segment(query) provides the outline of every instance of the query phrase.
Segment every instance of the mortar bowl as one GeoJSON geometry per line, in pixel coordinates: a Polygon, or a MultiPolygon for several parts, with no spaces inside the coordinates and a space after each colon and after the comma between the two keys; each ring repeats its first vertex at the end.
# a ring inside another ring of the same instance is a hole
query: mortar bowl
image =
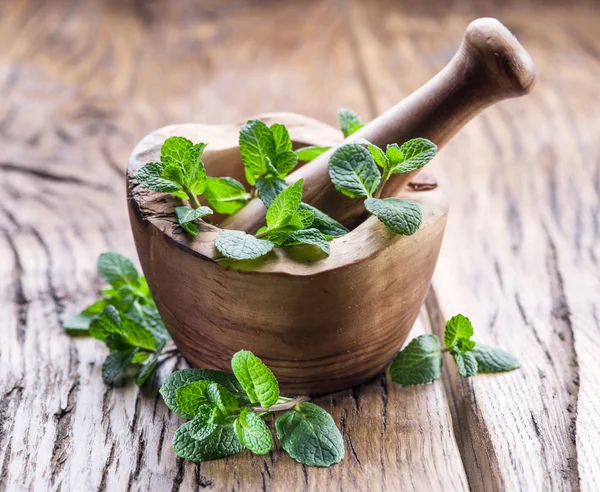
{"type": "MultiPolygon", "coordinates": [[[[267,364],[276,376],[284,393],[292,395],[334,392],[360,384],[383,372],[405,341],[417,317],[429,287],[443,237],[448,207],[445,196],[437,186],[409,187],[399,196],[415,201],[423,208],[422,227],[412,236],[396,236],[374,217],[370,217],[345,236],[332,240],[330,256],[316,254],[313,248],[301,246],[278,248],[259,260],[223,263],[213,244],[221,229],[214,225],[200,225],[200,235],[194,238],[174,232],[177,225],[173,208],[182,204],[180,199],[143,188],[135,179],[136,172],[144,163],[159,160],[160,148],[166,138],[177,135],[208,144],[203,158],[208,176],[230,176],[245,183],[238,143],[239,124],[227,125],[178,124],[159,129],[141,139],[130,157],[127,174],[128,204],[131,226],[141,265],[158,309],[177,347],[191,365],[229,371],[232,354],[242,349],[250,350],[267,364]]],[[[277,122],[287,125],[295,148],[310,145],[336,145],[342,140],[341,132],[312,118],[290,113],[273,113],[255,116],[269,124],[277,122]]],[[[224,217],[216,215],[215,224],[224,217]]]]}

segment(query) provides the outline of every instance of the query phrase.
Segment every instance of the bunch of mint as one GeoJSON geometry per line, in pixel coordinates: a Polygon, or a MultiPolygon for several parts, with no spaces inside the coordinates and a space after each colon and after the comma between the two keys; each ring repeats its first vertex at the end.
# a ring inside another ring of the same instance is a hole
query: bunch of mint
{"type": "Polygon", "coordinates": [[[233,214],[243,207],[251,197],[240,182],[230,177],[207,177],[202,158],[202,154],[207,144],[203,143],[194,144],[189,140],[183,137],[171,137],[166,140],[161,148],[160,162],[150,162],[143,166],[136,175],[138,182],[149,189],[159,192],[171,193],[180,198],[189,200],[190,206],[177,207],[175,211],[179,224],[185,231],[194,236],[199,234],[197,222],[205,216],[214,213],[210,208],[199,204],[198,196],[203,195],[216,212],[224,214],[233,214]]]}
{"type": "Polygon", "coordinates": [[[238,260],[250,260],[258,258],[268,253],[276,246],[307,245],[314,245],[327,255],[330,251],[329,238],[316,228],[312,226],[315,216],[310,210],[301,207],[303,178],[292,185],[282,190],[275,198],[266,213],[266,225],[257,231],[256,237],[241,231],[225,230],[220,233],[215,242],[216,249],[227,258],[238,260]]]}
{"type": "MultiPolygon", "coordinates": [[[[360,120],[359,116],[353,111],[349,109],[340,109],[337,114],[340,128],[345,139],[365,126],[360,120]]],[[[331,146],[308,146],[296,150],[295,152],[299,160],[304,161],[310,161],[314,159],[330,149],[331,149],[331,146]]]]}
{"type": "Polygon", "coordinates": [[[138,274],[137,270],[131,261],[118,253],[108,252],[99,256],[97,264],[99,275],[107,281],[111,287],[102,291],[103,297],[86,308],[80,313],[67,320],[64,324],[65,331],[71,336],[92,336],[104,342],[110,352],[103,366],[103,378],[107,384],[111,383],[132,364],[138,368],[137,382],[141,386],[152,372],[167,342],[170,338],[151,296],[145,279],[138,274]]]}
{"type": "Polygon", "coordinates": [[[173,448],[178,456],[196,462],[228,457],[247,449],[256,454],[267,454],[273,447],[273,438],[265,419],[274,413],[286,411],[275,420],[276,435],[284,450],[299,463],[309,466],[327,467],[340,462],[344,456],[343,439],[331,416],[318,406],[302,399],[293,399],[280,396],[278,383],[274,375],[262,361],[250,352],[242,350],[234,355],[231,362],[233,373],[202,369],[191,369],[175,372],[162,385],[160,392],[166,404],[175,414],[190,420],[178,428],[173,439],[173,448]]]}
{"type": "Polygon", "coordinates": [[[434,335],[422,335],[414,339],[401,351],[397,355],[391,364],[390,373],[393,381],[404,386],[426,384],[440,378],[443,361],[442,352],[449,352],[457,365],[459,374],[464,377],[470,377],[480,373],[495,373],[513,370],[520,367],[518,360],[510,354],[504,351],[477,343],[470,339],[475,334],[470,320],[459,313],[447,322],[444,335],[444,348],[442,348],[439,338],[434,335]]]}

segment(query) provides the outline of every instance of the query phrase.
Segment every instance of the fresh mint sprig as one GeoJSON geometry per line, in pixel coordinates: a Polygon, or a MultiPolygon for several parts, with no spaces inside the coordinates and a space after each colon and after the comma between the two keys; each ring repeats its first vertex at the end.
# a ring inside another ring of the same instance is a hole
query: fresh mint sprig
{"type": "Polygon", "coordinates": [[[313,226],[315,215],[311,210],[312,207],[302,207],[302,192],[303,180],[301,179],[292,185],[284,189],[277,195],[269,207],[266,214],[266,225],[257,231],[256,236],[239,231],[224,230],[220,233],[215,242],[216,249],[227,258],[238,260],[249,260],[256,259],[270,252],[275,246],[308,245],[315,246],[325,253],[329,255],[330,247],[327,236],[313,226]]]}
{"type": "Polygon", "coordinates": [[[422,137],[408,141],[401,146],[394,144],[388,145],[385,152],[376,146],[365,141],[367,148],[361,143],[343,144],[333,153],[329,161],[329,175],[336,189],[351,198],[365,198],[365,208],[395,233],[401,235],[413,235],[422,225],[422,212],[419,205],[408,200],[392,197],[383,199],[379,198],[386,183],[392,174],[402,174],[422,168],[435,156],[437,148],[434,143],[422,137]]]}
{"type": "Polygon", "coordinates": [[[161,355],[171,352],[170,347],[165,353],[165,347],[170,338],[151,296],[145,279],[139,275],[137,270],[131,261],[119,253],[109,252],[101,255],[98,259],[98,274],[112,286],[102,291],[103,298],[95,302],[78,314],[68,319],[63,325],[66,332],[73,336],[91,336],[104,342],[110,352],[103,366],[103,378],[107,385],[111,383],[131,366],[138,368],[137,381],[141,387],[154,369],[161,355]]]}
{"type": "Polygon", "coordinates": [[[328,467],[341,461],[344,456],[343,439],[331,416],[326,411],[302,398],[289,398],[280,396],[278,383],[274,375],[262,361],[251,352],[243,350],[235,354],[232,359],[232,373],[199,369],[191,369],[174,372],[162,385],[160,392],[167,406],[175,413],[189,420],[178,428],[173,439],[173,449],[178,456],[192,461],[199,462],[231,456],[248,449],[255,454],[265,454],[272,450],[274,445],[273,437],[265,419],[277,412],[285,412],[275,420],[275,425],[277,437],[285,451],[298,462],[308,466],[328,467]]]}
{"type": "Polygon", "coordinates": [[[240,182],[232,178],[226,177],[213,178],[207,177],[202,157],[203,151],[207,144],[203,143],[194,144],[186,138],[177,136],[166,139],[161,148],[161,155],[160,162],[152,162],[145,165],[137,172],[136,178],[140,184],[154,191],[174,194],[178,197],[189,201],[190,206],[182,206],[175,209],[176,216],[179,224],[186,232],[193,236],[197,236],[199,232],[197,223],[205,216],[213,213],[209,207],[199,205],[198,196],[203,195],[217,213],[233,214],[243,207],[251,197],[240,182]]]}
{"type": "Polygon", "coordinates": [[[520,367],[518,360],[507,352],[487,346],[477,344],[470,338],[475,334],[470,320],[459,313],[447,322],[444,335],[444,349],[436,335],[421,335],[410,341],[405,348],[398,353],[391,364],[390,373],[393,381],[404,386],[426,384],[440,378],[444,352],[449,352],[457,365],[459,374],[464,377],[470,377],[480,373],[493,373],[509,371],[520,367]]]}

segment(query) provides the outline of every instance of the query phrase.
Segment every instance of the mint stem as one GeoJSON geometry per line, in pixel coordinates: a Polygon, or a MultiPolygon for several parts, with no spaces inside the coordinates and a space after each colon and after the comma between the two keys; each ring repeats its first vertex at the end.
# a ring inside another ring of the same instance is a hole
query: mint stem
{"type": "Polygon", "coordinates": [[[186,193],[188,196],[190,204],[193,209],[196,209],[201,206],[196,195],[189,190],[186,190],[186,193]]]}
{"type": "Polygon", "coordinates": [[[285,411],[293,408],[297,405],[310,400],[309,396],[300,396],[283,403],[278,403],[268,408],[252,407],[252,410],[257,413],[272,413],[276,412],[285,411]]]}

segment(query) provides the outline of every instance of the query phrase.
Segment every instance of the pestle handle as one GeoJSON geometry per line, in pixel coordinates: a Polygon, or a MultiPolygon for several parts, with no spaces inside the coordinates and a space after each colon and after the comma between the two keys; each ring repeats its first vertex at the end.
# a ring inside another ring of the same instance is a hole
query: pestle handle
{"type": "MultiPolygon", "coordinates": [[[[422,137],[427,138],[441,147],[470,120],[485,108],[500,100],[527,94],[536,83],[535,65],[527,52],[503,24],[492,18],[481,18],[469,23],[457,53],[441,71],[414,93],[346,139],[343,143],[349,143],[359,138],[365,139],[384,149],[388,144],[395,143],[401,144],[411,138],[422,137]]],[[[351,199],[336,190],[330,180],[328,172],[328,162],[334,148],[289,175],[287,180],[292,183],[304,177],[304,201],[320,209],[349,227],[354,227],[364,216],[364,208],[360,200],[351,199]]],[[[259,200],[255,199],[236,214],[223,222],[222,227],[250,231],[254,231],[264,223],[264,208],[259,200]]],[[[382,197],[396,196],[418,171],[401,175],[392,175],[385,187],[382,197]]]]}

